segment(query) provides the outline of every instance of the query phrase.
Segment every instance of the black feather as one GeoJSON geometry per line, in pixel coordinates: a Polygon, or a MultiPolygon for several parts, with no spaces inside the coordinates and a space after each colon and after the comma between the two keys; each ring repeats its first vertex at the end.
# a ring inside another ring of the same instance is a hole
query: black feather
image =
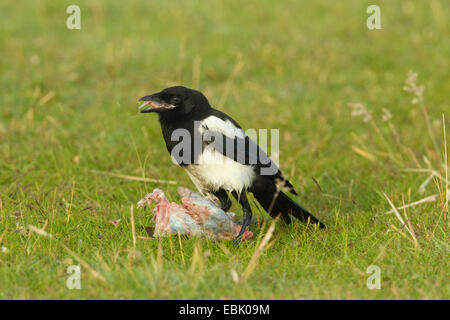
{"type": "Polygon", "coordinates": [[[273,217],[280,215],[283,220],[287,223],[291,223],[290,216],[293,216],[301,221],[306,222],[310,221],[311,223],[318,224],[320,228],[325,228],[325,225],[321,222],[307,210],[290,198],[280,190],[277,190],[276,185],[267,178],[265,177],[258,177],[250,190],[252,192],[256,199],[267,212],[273,217]]]}

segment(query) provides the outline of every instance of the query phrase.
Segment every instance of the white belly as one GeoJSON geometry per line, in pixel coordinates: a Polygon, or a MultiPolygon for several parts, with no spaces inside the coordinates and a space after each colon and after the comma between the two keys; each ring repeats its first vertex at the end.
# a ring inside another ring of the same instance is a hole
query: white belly
{"type": "Polygon", "coordinates": [[[234,190],[239,192],[250,187],[254,176],[254,172],[252,167],[248,165],[243,165],[231,159],[212,149],[206,149],[203,153],[197,165],[192,165],[185,167],[189,175],[200,192],[209,191],[215,191],[221,188],[230,191],[234,190]]]}

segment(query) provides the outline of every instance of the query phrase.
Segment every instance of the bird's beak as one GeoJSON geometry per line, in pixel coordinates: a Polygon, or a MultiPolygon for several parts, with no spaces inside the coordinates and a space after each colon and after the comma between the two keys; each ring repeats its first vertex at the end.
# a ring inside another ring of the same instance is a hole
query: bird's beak
{"type": "Polygon", "coordinates": [[[139,99],[139,101],[143,101],[139,108],[140,110],[141,108],[140,113],[148,113],[163,110],[173,109],[175,106],[171,104],[169,104],[163,101],[159,98],[158,94],[152,94],[143,97],[139,99]],[[146,105],[150,106],[144,109],[142,109],[143,107],[148,106],[146,105]]]}

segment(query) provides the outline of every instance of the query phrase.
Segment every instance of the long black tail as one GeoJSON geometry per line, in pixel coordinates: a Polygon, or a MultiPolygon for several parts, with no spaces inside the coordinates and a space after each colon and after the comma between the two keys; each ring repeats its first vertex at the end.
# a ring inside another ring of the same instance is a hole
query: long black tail
{"type": "Polygon", "coordinates": [[[308,220],[312,223],[318,224],[320,228],[325,228],[325,225],[304,208],[298,204],[282,192],[281,191],[277,194],[275,193],[271,195],[265,189],[264,191],[254,190],[253,193],[255,197],[260,204],[272,217],[276,217],[277,215],[281,214],[282,219],[288,223],[290,223],[290,214],[301,221],[307,222],[308,220]]]}

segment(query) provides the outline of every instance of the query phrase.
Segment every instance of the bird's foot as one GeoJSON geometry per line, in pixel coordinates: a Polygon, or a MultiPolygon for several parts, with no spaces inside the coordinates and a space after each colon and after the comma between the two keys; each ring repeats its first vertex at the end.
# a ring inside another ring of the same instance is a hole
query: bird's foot
{"type": "Polygon", "coordinates": [[[236,247],[240,244],[242,236],[237,236],[237,237],[230,241],[231,245],[235,247],[236,247]]]}

